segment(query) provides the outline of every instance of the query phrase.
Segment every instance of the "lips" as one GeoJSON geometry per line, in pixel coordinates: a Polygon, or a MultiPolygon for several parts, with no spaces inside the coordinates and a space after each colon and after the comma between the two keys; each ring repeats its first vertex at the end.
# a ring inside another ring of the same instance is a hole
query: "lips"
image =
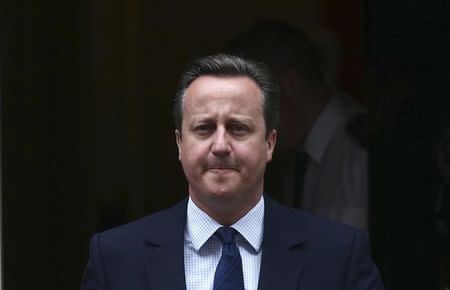
{"type": "Polygon", "coordinates": [[[232,166],[231,164],[208,164],[210,165],[206,167],[206,171],[212,174],[220,174],[218,175],[226,174],[230,174],[234,172],[238,172],[239,171],[236,166],[232,166]]]}
{"type": "Polygon", "coordinates": [[[223,173],[227,172],[238,171],[234,168],[232,168],[226,167],[226,168],[222,167],[218,168],[208,168],[208,171],[220,173],[224,172],[223,173]]]}

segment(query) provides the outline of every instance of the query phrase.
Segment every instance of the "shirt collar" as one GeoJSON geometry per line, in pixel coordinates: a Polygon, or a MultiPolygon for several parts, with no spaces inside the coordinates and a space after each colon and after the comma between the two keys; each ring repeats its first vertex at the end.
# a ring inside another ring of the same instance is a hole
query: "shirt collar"
{"type": "Polygon", "coordinates": [[[306,153],[314,160],[320,163],[320,162],[327,147],[337,128],[338,128],[347,122],[349,118],[359,111],[362,111],[361,107],[356,106],[351,104],[349,97],[343,96],[334,96],[327,104],[314,123],[306,139],[304,148],[306,153]]]}
{"type": "Polygon", "coordinates": [[[260,250],[263,238],[264,218],[264,200],[263,195],[257,204],[243,217],[231,226],[238,231],[253,248],[257,252],[261,251],[260,250]]]}
{"type": "MultiPolygon", "coordinates": [[[[187,208],[187,218],[186,229],[189,237],[195,250],[198,252],[201,248],[215,232],[219,228],[223,226],[206,214],[204,211],[197,207],[190,197],[189,198],[187,208]]],[[[264,208],[264,199],[262,196],[257,204],[243,217],[241,219],[231,226],[251,245],[256,252],[260,252],[263,236],[264,208]]]]}

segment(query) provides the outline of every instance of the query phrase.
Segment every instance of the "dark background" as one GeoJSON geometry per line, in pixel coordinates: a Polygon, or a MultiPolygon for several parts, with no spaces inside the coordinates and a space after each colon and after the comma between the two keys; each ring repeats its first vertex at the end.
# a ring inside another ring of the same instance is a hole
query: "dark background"
{"type": "Polygon", "coordinates": [[[173,204],[186,195],[186,184],[177,156],[171,112],[171,102],[177,79],[186,62],[192,58],[220,51],[231,37],[259,20],[279,19],[304,28],[313,38],[324,28],[334,31],[340,42],[342,50],[340,87],[369,107],[371,121],[370,166],[372,201],[379,209],[372,220],[372,244],[374,256],[389,289],[437,289],[438,273],[446,252],[434,231],[433,204],[439,181],[435,161],[435,148],[440,135],[449,122],[449,97],[450,5],[448,1],[426,1],[420,4],[409,1],[306,0],[298,1],[285,0],[249,2],[241,1],[213,2],[209,1],[79,0],[49,1],[9,0],[1,2],[1,106],[3,250],[4,289],[78,289],[87,256],[88,239],[94,232],[135,219],[173,204]]]}

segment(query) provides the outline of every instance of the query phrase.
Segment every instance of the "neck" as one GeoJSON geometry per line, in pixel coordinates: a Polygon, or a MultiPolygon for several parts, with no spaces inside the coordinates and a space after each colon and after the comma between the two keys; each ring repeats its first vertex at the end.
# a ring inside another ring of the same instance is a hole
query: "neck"
{"type": "Polygon", "coordinates": [[[259,201],[262,196],[262,193],[260,193],[244,203],[242,200],[224,200],[224,198],[210,198],[206,200],[199,199],[194,195],[190,193],[190,196],[195,205],[202,210],[209,216],[213,219],[220,224],[224,226],[229,226],[234,224],[247,214],[259,201]]]}

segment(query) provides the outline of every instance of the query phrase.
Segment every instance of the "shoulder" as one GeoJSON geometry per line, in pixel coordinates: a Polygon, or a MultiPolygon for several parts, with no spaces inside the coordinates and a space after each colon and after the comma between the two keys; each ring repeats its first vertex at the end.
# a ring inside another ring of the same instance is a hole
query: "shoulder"
{"type": "Polygon", "coordinates": [[[126,224],[95,234],[92,240],[96,240],[103,248],[107,248],[114,251],[128,246],[133,247],[142,244],[143,240],[151,239],[154,236],[160,235],[168,231],[169,228],[173,228],[172,224],[177,224],[181,228],[185,227],[182,220],[185,219],[186,211],[186,198],[177,204],[169,208],[157,212],[126,224]]]}
{"type": "Polygon", "coordinates": [[[368,289],[368,284],[372,285],[370,289],[384,289],[378,270],[371,257],[367,234],[350,226],[336,223],[323,218],[311,215],[303,211],[288,208],[269,201],[270,207],[268,219],[272,219],[270,232],[265,236],[272,240],[271,246],[288,246],[290,251],[301,250],[303,260],[308,264],[309,278],[314,285],[318,284],[318,279],[326,278],[330,280],[336,279],[345,282],[345,289],[368,289]]]}
{"type": "MultiPolygon", "coordinates": [[[[82,284],[82,289],[97,289],[99,286],[109,284],[113,285],[125,282],[129,287],[130,283],[135,283],[139,284],[142,278],[140,271],[135,271],[138,269],[143,269],[148,261],[149,247],[160,242],[165,242],[169,241],[182,244],[185,224],[186,209],[187,199],[170,208],[153,214],[127,224],[102,232],[95,234],[90,241],[89,254],[89,259],[86,268],[82,284]]],[[[118,288],[123,289],[119,285],[118,288]]]]}
{"type": "Polygon", "coordinates": [[[302,210],[295,209],[286,207],[273,201],[269,202],[271,208],[268,212],[269,216],[272,213],[277,221],[276,222],[279,226],[280,230],[284,231],[287,235],[296,236],[300,239],[305,240],[305,243],[313,249],[324,250],[328,251],[338,249],[351,248],[356,239],[362,236],[363,240],[366,234],[362,231],[347,225],[338,223],[322,217],[316,216],[302,210]]]}

